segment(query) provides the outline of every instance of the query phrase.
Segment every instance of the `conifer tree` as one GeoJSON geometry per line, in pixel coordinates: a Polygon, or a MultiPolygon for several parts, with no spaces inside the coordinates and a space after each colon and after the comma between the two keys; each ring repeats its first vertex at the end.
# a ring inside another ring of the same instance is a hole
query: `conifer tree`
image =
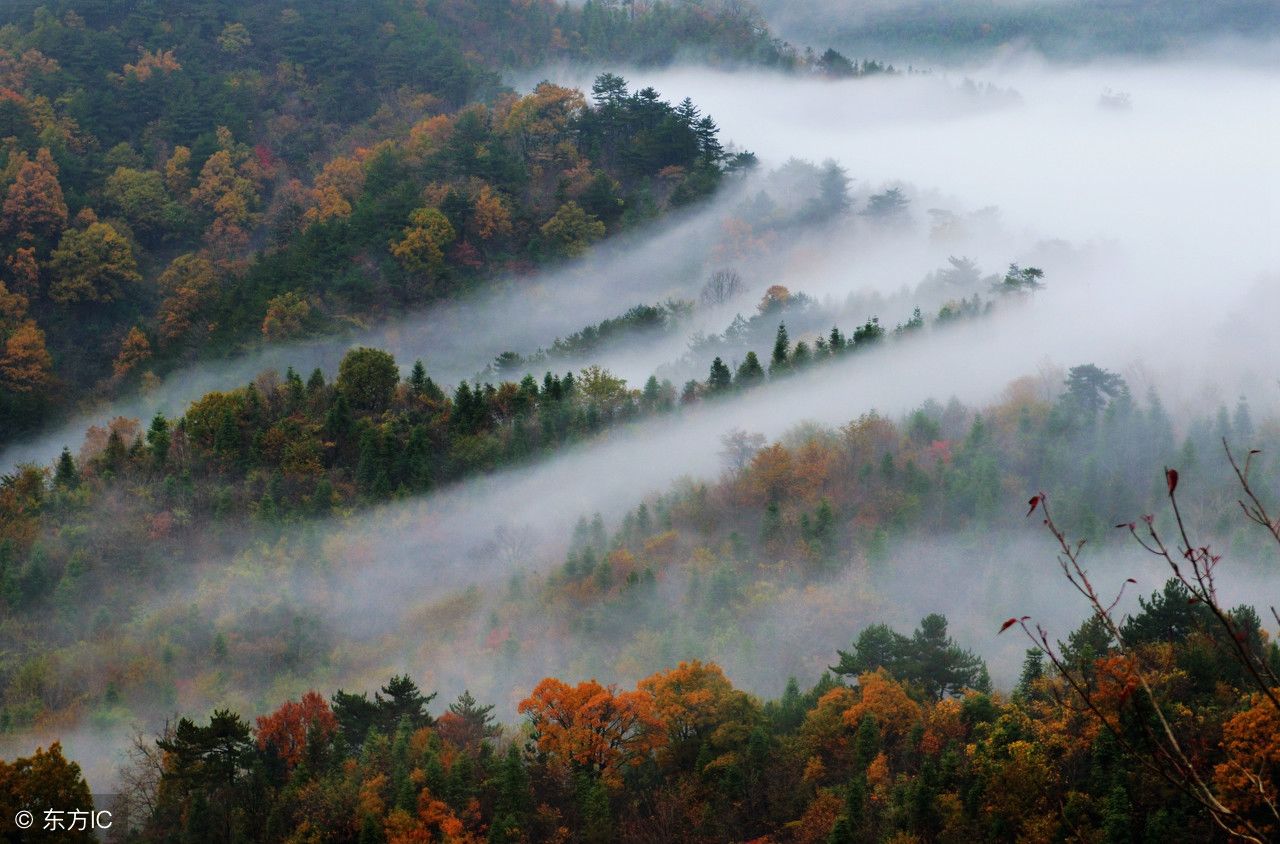
{"type": "Polygon", "coordinates": [[[74,489],[79,485],[80,479],[74,460],[68,448],[64,447],[57,462],[54,479],[55,486],[70,490],[74,489]]]}
{"type": "Polygon", "coordinates": [[[735,383],[742,388],[747,388],[763,382],[765,376],[765,372],[759,361],[758,357],[754,351],[748,351],[736,374],[735,383]]]}
{"type": "Polygon", "coordinates": [[[785,323],[780,323],[777,330],[771,358],[771,363],[769,371],[771,375],[777,375],[789,367],[790,343],[785,323]]]}
{"type": "Polygon", "coordinates": [[[707,384],[710,393],[720,393],[728,390],[732,383],[732,374],[726,364],[717,356],[712,362],[707,384]]]}
{"type": "Polygon", "coordinates": [[[153,462],[157,468],[162,468],[167,459],[171,442],[168,422],[162,414],[157,413],[152,421],[146,437],[151,454],[153,462]]]}

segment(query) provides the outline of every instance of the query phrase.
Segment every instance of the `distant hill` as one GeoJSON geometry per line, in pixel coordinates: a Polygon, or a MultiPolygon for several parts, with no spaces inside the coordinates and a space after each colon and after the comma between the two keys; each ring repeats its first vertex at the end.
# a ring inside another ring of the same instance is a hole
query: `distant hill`
{"type": "Polygon", "coordinates": [[[1280,4],[1266,0],[964,0],[821,0],[811,3],[794,3],[783,0],[760,0],[758,5],[781,34],[799,42],[824,42],[846,52],[874,55],[898,62],[977,59],[1009,44],[1024,44],[1053,59],[1076,60],[1107,56],[1163,54],[1217,38],[1234,37],[1260,40],[1280,34],[1280,4]]]}

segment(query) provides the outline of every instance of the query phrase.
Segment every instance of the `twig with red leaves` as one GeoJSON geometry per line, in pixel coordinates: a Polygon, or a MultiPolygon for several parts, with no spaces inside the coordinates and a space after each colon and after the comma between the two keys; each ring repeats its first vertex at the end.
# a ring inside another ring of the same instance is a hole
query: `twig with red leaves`
{"type": "MultiPolygon", "coordinates": [[[[1248,645],[1248,638],[1218,600],[1214,573],[1222,555],[1213,553],[1207,545],[1196,546],[1190,541],[1177,498],[1178,474],[1176,470],[1166,468],[1167,493],[1177,526],[1181,544],[1174,555],[1155,528],[1152,516],[1143,516],[1145,538],[1139,533],[1135,523],[1128,523],[1127,528],[1135,540],[1143,549],[1167,562],[1177,579],[1191,595],[1191,602],[1205,605],[1224,630],[1233,650],[1232,656],[1243,665],[1260,692],[1280,713],[1280,700],[1274,688],[1280,683],[1272,670],[1248,645]],[[1179,559],[1190,565],[1191,575],[1187,575],[1179,559]]],[[[1237,474],[1251,498],[1252,493],[1247,484],[1247,474],[1237,470],[1237,474]]],[[[1228,458],[1235,467],[1235,461],[1227,447],[1228,458]]],[[[1265,513],[1257,503],[1257,511],[1265,519],[1265,513]]],[[[1241,502],[1241,506],[1248,515],[1251,510],[1241,502]]]]}
{"type": "MultiPolygon", "coordinates": [[[[1049,640],[1048,632],[1037,623],[1034,633],[1028,625],[1029,616],[1007,619],[999,630],[1003,632],[1016,624],[1048,659],[1085,706],[1130,756],[1203,807],[1217,826],[1232,837],[1261,844],[1267,838],[1250,821],[1222,803],[1185,751],[1164,711],[1148,676],[1140,652],[1127,644],[1112,613],[1120,600],[1127,585],[1136,582],[1131,578],[1127,579],[1113,600],[1105,604],[1079,560],[1084,540],[1071,543],[1052,518],[1046,498],[1042,492],[1030,500],[1029,517],[1038,509],[1043,513],[1043,522],[1059,544],[1058,561],[1068,581],[1085,599],[1114,642],[1117,650],[1128,662],[1157,722],[1158,732],[1144,722],[1143,727],[1155,751],[1152,759],[1133,745],[1117,720],[1109,717],[1096,700],[1086,678],[1077,676],[1049,640]]],[[[1167,476],[1171,496],[1178,480],[1175,472],[1167,476]]],[[[1150,525],[1151,517],[1143,518],[1150,525]]]]}

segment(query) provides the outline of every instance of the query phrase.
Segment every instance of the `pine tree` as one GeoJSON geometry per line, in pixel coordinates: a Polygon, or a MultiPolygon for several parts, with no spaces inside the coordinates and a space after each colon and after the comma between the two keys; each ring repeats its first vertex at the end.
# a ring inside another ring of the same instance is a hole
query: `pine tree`
{"type": "Polygon", "coordinates": [[[831,354],[838,354],[844,351],[846,344],[844,336],[837,326],[833,326],[830,331],[827,343],[828,348],[831,354]]]}
{"type": "Polygon", "coordinates": [[[127,450],[122,438],[117,430],[111,429],[103,454],[103,463],[110,470],[118,470],[123,464],[127,457],[127,450]]]}
{"type": "Polygon", "coordinates": [[[388,456],[383,435],[378,429],[370,427],[363,432],[360,439],[356,478],[363,491],[372,498],[377,499],[385,498],[391,491],[388,456]]]}
{"type": "Polygon", "coordinates": [[[158,468],[163,468],[167,459],[171,442],[168,423],[162,414],[157,413],[153,419],[146,437],[154,465],[158,468]]]}
{"type": "Polygon", "coordinates": [[[405,469],[402,477],[412,490],[418,491],[423,490],[430,486],[432,479],[431,449],[426,426],[416,425],[411,429],[409,437],[404,449],[405,469]]]}
{"type": "Polygon", "coordinates": [[[872,714],[867,714],[862,718],[855,736],[855,769],[863,773],[880,751],[880,730],[876,719],[872,714]]]}
{"type": "Polygon", "coordinates": [[[1036,647],[1026,650],[1021,673],[1016,688],[1016,692],[1025,697],[1033,693],[1033,684],[1044,676],[1044,656],[1042,651],[1036,647]]]}
{"type": "Polygon", "coordinates": [[[802,340],[796,344],[792,354],[791,364],[797,369],[804,368],[811,360],[811,353],[808,344],[802,340]]]}
{"type": "Polygon", "coordinates": [[[660,398],[660,388],[659,383],[655,375],[650,375],[644,386],[642,394],[643,403],[646,408],[653,409],[658,405],[660,398]]]}
{"type": "Polygon", "coordinates": [[[1122,784],[1117,781],[1103,803],[1103,831],[1107,844],[1129,844],[1132,840],[1131,826],[1132,820],[1132,806],[1128,795],[1122,784]]]}
{"type": "Polygon", "coordinates": [[[613,841],[613,823],[608,794],[601,779],[583,774],[579,775],[578,792],[579,809],[583,823],[583,838],[589,844],[603,844],[613,841]]]}
{"type": "Polygon", "coordinates": [[[80,478],[75,463],[68,448],[64,447],[57,462],[54,479],[54,485],[67,490],[72,490],[79,486],[80,478]]]}
{"type": "Polygon", "coordinates": [[[771,363],[769,371],[771,375],[781,374],[789,365],[789,359],[790,343],[785,323],[780,323],[777,330],[771,359],[771,363]]]}
{"type": "Polygon", "coordinates": [[[408,381],[413,393],[420,396],[424,394],[428,380],[425,368],[421,360],[416,360],[412,368],[408,381]]]}
{"type": "Polygon", "coordinates": [[[213,443],[214,451],[218,454],[231,459],[238,459],[241,447],[241,433],[234,412],[228,407],[223,409],[218,426],[215,430],[213,443]]]}
{"type": "Polygon", "coordinates": [[[494,807],[494,819],[489,831],[488,844],[515,844],[523,839],[522,832],[532,808],[529,779],[517,746],[513,743],[509,747],[501,765],[498,777],[497,795],[494,807]]]}
{"type": "Polygon", "coordinates": [[[765,542],[776,538],[780,535],[782,527],[782,522],[780,509],[776,501],[770,501],[766,508],[762,526],[762,538],[765,542]]]}
{"type": "Polygon", "coordinates": [[[339,392],[335,397],[326,415],[324,428],[327,436],[341,445],[343,443],[349,440],[354,428],[354,422],[346,396],[339,392]]]}
{"type": "Polygon", "coordinates": [[[732,374],[726,364],[717,356],[712,363],[707,383],[708,390],[713,393],[720,393],[728,390],[732,384],[732,374]]]}
{"type": "Polygon", "coordinates": [[[763,382],[766,373],[759,361],[758,357],[754,351],[748,351],[742,363],[738,368],[735,379],[737,386],[747,388],[763,382]]]}
{"type": "Polygon", "coordinates": [[[312,396],[316,395],[325,388],[326,384],[325,378],[321,369],[317,367],[312,372],[307,382],[307,391],[312,396]]]}
{"type": "Polygon", "coordinates": [[[303,402],[306,392],[305,386],[301,378],[291,365],[289,366],[286,373],[285,384],[289,408],[292,410],[300,408],[303,402]]]}

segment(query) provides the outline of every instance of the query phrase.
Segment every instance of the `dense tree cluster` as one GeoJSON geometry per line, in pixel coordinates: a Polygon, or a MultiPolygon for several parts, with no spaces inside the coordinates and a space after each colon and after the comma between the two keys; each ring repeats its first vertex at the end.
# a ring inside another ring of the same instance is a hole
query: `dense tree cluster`
{"type": "MultiPolygon", "coordinates": [[[[545,82],[523,98],[502,89],[494,71],[506,66],[461,20],[486,21],[485,4],[311,3],[299,9],[208,0],[199,4],[10,3],[0,13],[0,394],[0,443],[90,395],[136,387],[183,359],[328,330],[457,293],[495,276],[574,256],[611,232],[710,194],[726,171],[750,159],[726,155],[714,122],[691,103],[667,104],[651,88],[632,93],[618,76],[604,75],[595,99],[545,82]]],[[[515,3],[486,37],[541,38],[531,21],[546,14],[605,39],[591,19],[603,10],[590,3],[584,9],[515,3]]],[[[654,39],[673,49],[683,43],[663,5],[643,13],[604,10],[615,37],[654,39]]],[[[684,8],[680,20],[709,16],[700,38],[710,46],[740,37],[717,25],[729,12],[684,8]]]]}
{"type": "MultiPolygon", "coordinates": [[[[313,691],[257,719],[256,729],[233,712],[216,711],[204,726],[183,718],[159,737],[159,776],[124,794],[122,806],[141,807],[125,840],[296,840],[300,833],[319,841],[771,841],[822,844],[887,840],[1051,840],[1068,832],[1099,841],[1206,841],[1214,832],[1207,818],[1145,766],[1143,720],[1152,717],[1126,689],[1126,666],[1088,624],[1072,637],[1064,656],[1095,677],[1102,714],[1072,705],[1066,684],[1045,670],[1039,651],[1029,651],[1021,679],[1009,696],[991,692],[981,662],[946,639],[946,618],[930,615],[909,639],[881,625],[863,631],[851,654],[841,653],[848,683],[826,674],[806,693],[793,678],[779,699],[765,701],[737,689],[718,665],[693,660],[645,677],[632,688],[543,678],[517,706],[524,720],[505,728],[467,692],[435,718],[426,711],[430,700],[407,675],[394,678],[372,697],[338,691],[329,702],[313,691]],[[1112,714],[1128,726],[1120,741],[1100,724],[1112,714]]],[[[1177,728],[1202,738],[1201,751],[1232,810],[1266,824],[1268,792],[1250,788],[1251,771],[1274,785],[1274,714],[1241,693],[1242,679],[1214,659],[1213,625],[1172,581],[1126,623],[1129,642],[1160,652],[1184,712],[1177,728]]],[[[1280,651],[1262,637],[1253,616],[1249,648],[1278,668],[1280,651]]],[[[38,775],[19,759],[13,771],[30,779],[29,793],[49,788],[38,775]]]]}
{"type": "MultiPolygon", "coordinates": [[[[0,705],[0,726],[22,726],[66,707],[173,701],[175,678],[190,673],[252,683],[261,659],[304,673],[330,657],[331,634],[315,617],[285,604],[266,606],[232,628],[201,612],[191,616],[180,639],[122,626],[139,596],[191,578],[222,582],[225,562],[201,574],[200,561],[271,545],[270,565],[282,572],[333,566],[311,589],[364,560],[362,531],[317,545],[313,515],[345,517],[361,504],[485,468],[572,441],[606,425],[680,404],[669,384],[636,391],[599,369],[488,388],[464,383],[446,397],[418,366],[403,380],[388,354],[366,349],[350,353],[332,384],[322,376],[266,378],[235,392],[210,394],[179,421],[156,418],[146,427],[125,418],[91,432],[80,458],[66,452],[47,473],[29,467],[0,482],[0,601],[24,625],[1,665],[6,691],[0,705]],[[103,666],[84,662],[75,642],[113,643],[103,666]],[[92,594],[98,608],[92,616],[76,611],[80,597],[92,594]],[[51,654],[57,653],[65,681],[53,682],[51,654]],[[50,652],[40,636],[69,644],[50,652]]],[[[809,586],[848,571],[865,571],[872,585],[893,579],[892,549],[922,532],[1010,527],[1017,493],[1057,478],[1055,505],[1085,536],[1102,540],[1111,524],[1152,507],[1147,466],[1174,461],[1221,503],[1234,500],[1209,469],[1221,435],[1239,442],[1260,441],[1246,404],[1198,422],[1180,446],[1156,397],[1139,404],[1117,377],[1095,366],[1072,369],[1054,400],[1031,378],[1011,385],[1006,401],[981,411],[931,402],[898,422],[872,413],[836,431],[811,429],[776,444],[742,431],[725,436],[726,476],[717,484],[682,484],[644,503],[609,532],[601,520],[584,521],[570,538],[564,565],[548,574],[519,575],[486,616],[446,614],[432,628],[482,643],[497,667],[521,661],[520,640],[537,641],[549,611],[587,641],[580,658],[602,671],[624,659],[650,665],[660,653],[696,653],[699,640],[727,634],[763,598],[811,607],[814,622],[858,607],[829,605],[809,586]]],[[[879,663],[909,683],[929,641],[946,652],[946,633],[931,623],[904,642],[893,636],[871,649],[879,663]]],[[[978,685],[963,657],[947,657],[963,683],[978,685]]],[[[856,647],[841,671],[871,668],[856,647]]],[[[1238,551],[1249,550],[1247,538],[1232,537],[1238,551]]]]}

